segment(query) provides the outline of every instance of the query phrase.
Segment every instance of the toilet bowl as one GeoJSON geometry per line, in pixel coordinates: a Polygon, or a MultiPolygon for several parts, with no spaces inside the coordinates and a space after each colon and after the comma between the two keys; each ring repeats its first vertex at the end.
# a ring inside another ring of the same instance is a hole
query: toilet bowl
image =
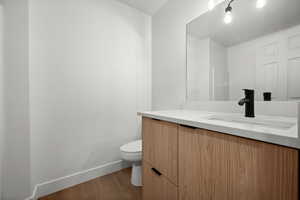
{"type": "Polygon", "coordinates": [[[132,162],[132,166],[131,183],[135,186],[142,186],[141,176],[141,170],[142,148],[142,140],[137,140],[124,145],[120,147],[121,156],[123,160],[130,162],[132,162]]]}

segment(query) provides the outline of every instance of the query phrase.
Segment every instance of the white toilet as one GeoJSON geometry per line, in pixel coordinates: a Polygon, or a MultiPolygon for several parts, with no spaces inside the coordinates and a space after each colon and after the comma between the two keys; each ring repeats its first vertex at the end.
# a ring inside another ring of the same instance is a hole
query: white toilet
{"type": "Polygon", "coordinates": [[[124,145],[120,147],[121,154],[122,158],[126,161],[132,162],[132,166],[131,183],[135,186],[142,186],[142,180],[141,182],[142,174],[141,164],[142,154],[142,140],[137,140],[124,145]]]}

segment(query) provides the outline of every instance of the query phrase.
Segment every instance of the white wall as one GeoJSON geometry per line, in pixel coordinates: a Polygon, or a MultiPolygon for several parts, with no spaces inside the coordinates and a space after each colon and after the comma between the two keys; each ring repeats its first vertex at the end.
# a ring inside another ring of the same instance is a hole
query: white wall
{"type": "Polygon", "coordinates": [[[208,38],[204,39],[200,39],[195,36],[188,34],[187,57],[187,64],[188,68],[187,79],[187,93],[189,100],[194,101],[198,100],[201,101],[210,101],[210,39],[208,38]]]}
{"type": "MultiPolygon", "coordinates": [[[[152,88],[153,97],[152,95],[153,108],[154,110],[179,108],[185,101],[186,93],[186,24],[196,17],[200,16],[203,12],[207,11],[207,0],[171,0],[162,7],[153,17],[153,46],[152,50],[153,54],[153,75],[152,73],[153,81],[152,88]]],[[[219,2],[223,0],[218,0],[219,2]]]]}
{"type": "Polygon", "coordinates": [[[221,44],[217,42],[212,39],[210,39],[210,64],[212,81],[211,88],[213,90],[211,99],[220,101],[221,100],[228,100],[228,77],[227,56],[227,49],[221,44]]]}
{"type": "Polygon", "coordinates": [[[2,191],[3,171],[3,166],[4,146],[4,132],[5,128],[4,125],[5,121],[4,106],[4,77],[3,72],[4,74],[3,57],[3,13],[3,5],[0,5],[0,199],[2,199],[2,191]]]}
{"type": "Polygon", "coordinates": [[[229,100],[237,100],[244,96],[242,89],[255,89],[255,80],[256,82],[255,74],[256,58],[255,60],[256,54],[256,46],[252,44],[248,44],[246,45],[237,45],[233,47],[228,48],[228,57],[227,62],[228,60],[229,80],[229,100]]]}
{"type": "Polygon", "coordinates": [[[5,121],[5,148],[3,182],[3,200],[19,200],[29,196],[31,192],[30,189],[30,155],[29,146],[30,142],[29,111],[29,101],[28,50],[28,4],[27,0],[4,0],[4,59],[5,89],[4,93],[5,99],[5,112],[6,116],[5,121]]]}
{"type": "Polygon", "coordinates": [[[188,34],[187,37],[187,97],[188,101],[195,101],[224,100],[228,100],[228,80],[227,57],[227,49],[222,45],[210,38],[200,38],[192,34],[188,34]]]}
{"type": "Polygon", "coordinates": [[[110,0],[32,0],[30,8],[30,98],[31,126],[32,186],[37,184],[120,159],[119,146],[140,137],[139,124],[136,112],[140,110],[149,110],[151,102],[151,68],[150,64],[151,28],[151,21],[150,17],[134,9],[110,0]]]}

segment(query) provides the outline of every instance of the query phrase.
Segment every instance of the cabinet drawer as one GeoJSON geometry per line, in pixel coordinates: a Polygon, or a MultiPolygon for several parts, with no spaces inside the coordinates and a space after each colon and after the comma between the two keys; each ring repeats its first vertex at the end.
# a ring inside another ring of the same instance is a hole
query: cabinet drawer
{"type": "Polygon", "coordinates": [[[143,200],[177,200],[178,198],[178,190],[177,186],[172,183],[162,174],[156,169],[152,166],[146,162],[143,162],[143,200]]]}
{"type": "Polygon", "coordinates": [[[148,118],[143,118],[143,161],[146,161],[153,166],[158,170],[172,182],[177,185],[178,183],[178,127],[176,124],[155,120],[148,118]]]}

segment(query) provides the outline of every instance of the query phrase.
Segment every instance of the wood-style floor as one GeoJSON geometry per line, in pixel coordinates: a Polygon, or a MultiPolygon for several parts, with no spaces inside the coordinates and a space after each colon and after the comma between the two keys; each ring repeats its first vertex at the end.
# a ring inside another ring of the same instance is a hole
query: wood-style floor
{"type": "Polygon", "coordinates": [[[142,194],[141,187],[135,187],[131,185],[130,180],[131,169],[124,169],[124,170],[105,176],[87,182],[50,195],[39,199],[42,200],[142,200],[142,194]]]}

